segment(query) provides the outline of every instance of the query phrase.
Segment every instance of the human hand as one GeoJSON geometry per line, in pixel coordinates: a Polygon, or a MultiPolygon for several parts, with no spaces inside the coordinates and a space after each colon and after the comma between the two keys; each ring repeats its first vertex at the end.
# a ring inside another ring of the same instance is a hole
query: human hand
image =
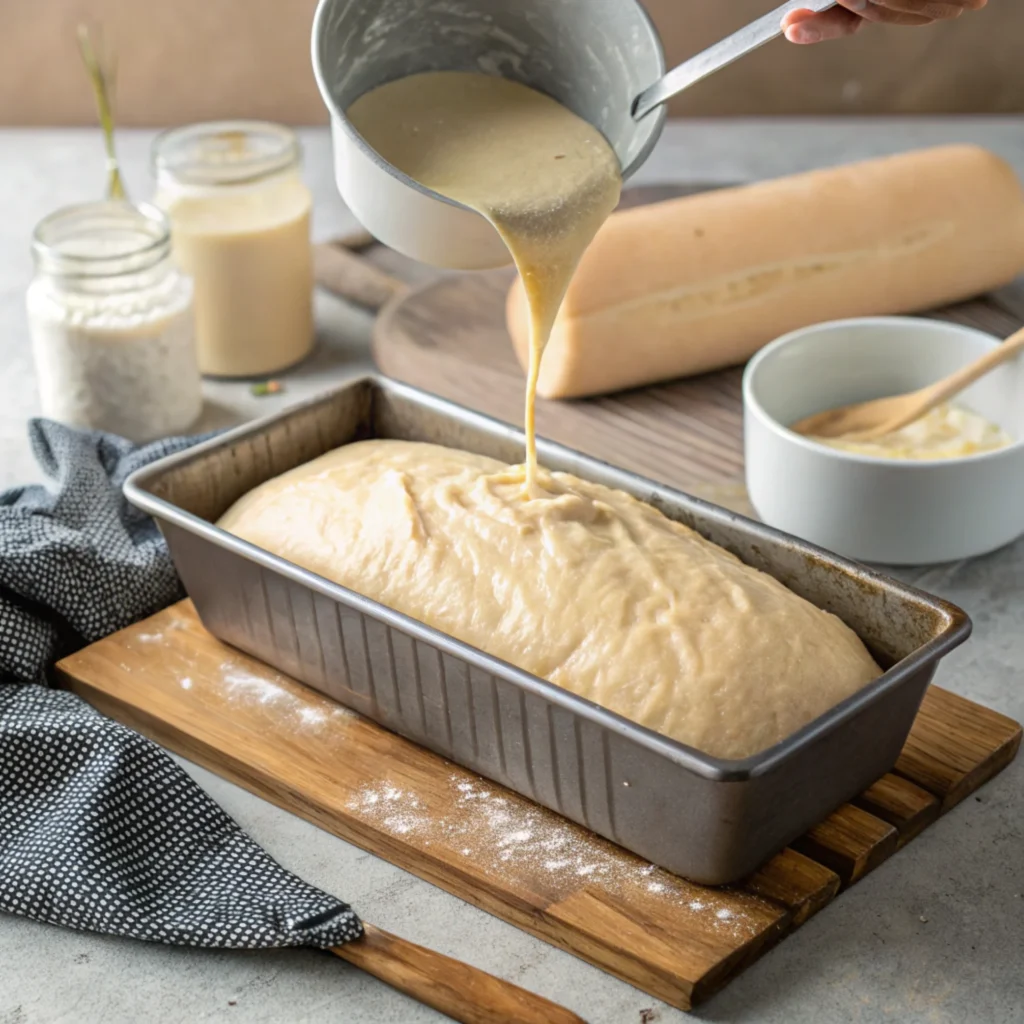
{"type": "Polygon", "coordinates": [[[958,18],[964,11],[981,9],[986,6],[988,0],[839,0],[838,5],[822,13],[817,14],[804,10],[791,11],[782,22],[786,37],[791,43],[810,44],[852,35],[866,22],[913,26],[930,24],[936,21],[958,18]]]}

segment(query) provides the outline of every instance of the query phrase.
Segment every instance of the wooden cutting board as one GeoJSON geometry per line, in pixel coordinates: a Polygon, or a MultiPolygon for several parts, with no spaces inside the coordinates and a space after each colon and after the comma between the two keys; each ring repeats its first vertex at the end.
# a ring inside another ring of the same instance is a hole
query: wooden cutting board
{"type": "MultiPolygon", "coordinates": [[[[741,368],[732,369],[588,400],[538,401],[537,422],[540,435],[640,474],[751,514],[743,486],[741,368]]],[[[505,327],[505,296],[515,273],[511,270],[424,277],[424,269],[376,245],[363,250],[364,257],[396,276],[418,282],[412,290],[387,304],[376,321],[373,350],[376,364],[384,374],[521,427],[523,420],[524,377],[505,327]]],[[[1022,326],[1020,307],[994,296],[949,307],[931,315],[1005,337],[1022,326]]],[[[656,186],[625,190],[623,206],[648,203],[713,187],[656,186]]]]}
{"type": "Polygon", "coordinates": [[[63,684],[111,716],[216,773],[677,1007],[688,1009],[725,985],[734,976],[1010,763],[1020,745],[1021,729],[1014,721],[937,687],[930,688],[896,769],[784,850],[742,885],[718,889],[697,886],[654,867],[586,830],[377,726],[207,634],[187,600],[87,648],[57,665],[63,684]]]}

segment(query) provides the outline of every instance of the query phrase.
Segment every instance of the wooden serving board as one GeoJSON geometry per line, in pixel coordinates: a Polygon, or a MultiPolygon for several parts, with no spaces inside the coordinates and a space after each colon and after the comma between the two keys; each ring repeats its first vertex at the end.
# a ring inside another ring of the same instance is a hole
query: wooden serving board
{"type": "Polygon", "coordinates": [[[1022,730],[1014,721],[937,687],[930,688],[896,769],[784,850],[742,885],[718,889],[703,888],[662,871],[584,829],[377,726],[207,634],[187,600],[87,648],[57,665],[60,680],[100,710],[228,779],[677,1007],[687,1010],[727,983],[732,977],[1013,761],[1022,730]]]}
{"type": "MultiPolygon", "coordinates": [[[[741,380],[742,368],[732,369],[587,400],[537,402],[538,432],[543,436],[658,481],[712,499],[750,515],[742,484],[743,473],[741,380]]],[[[417,282],[411,291],[385,306],[375,325],[374,358],[383,374],[511,423],[522,426],[524,377],[505,327],[505,298],[515,273],[510,269],[424,278],[422,268],[378,246],[370,246],[362,255],[397,276],[417,282]]],[[[1022,326],[1021,305],[994,295],[938,311],[932,316],[965,324],[1005,337],[1022,326]]],[[[637,205],[712,188],[659,186],[626,189],[622,205],[637,205]]]]}

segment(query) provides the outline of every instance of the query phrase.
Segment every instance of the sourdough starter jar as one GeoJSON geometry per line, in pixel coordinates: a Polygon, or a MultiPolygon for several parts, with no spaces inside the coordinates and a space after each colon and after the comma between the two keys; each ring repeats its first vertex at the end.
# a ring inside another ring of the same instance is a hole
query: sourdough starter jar
{"type": "Polygon", "coordinates": [[[168,220],[156,206],[107,201],[62,208],[39,223],[32,238],[35,275],[28,289],[27,307],[43,415],[76,427],[108,431],[139,443],[186,431],[199,416],[202,404],[201,385],[196,358],[191,281],[173,264],[168,220]]]}
{"type": "Polygon", "coordinates": [[[222,377],[257,377],[280,371],[302,360],[313,346],[313,276],[310,237],[311,196],[301,177],[299,144],[293,133],[284,127],[261,122],[236,121],[199,124],[165,132],[154,142],[153,165],[157,180],[156,202],[170,215],[174,252],[179,264],[195,278],[198,361],[203,374],[222,377]]]}

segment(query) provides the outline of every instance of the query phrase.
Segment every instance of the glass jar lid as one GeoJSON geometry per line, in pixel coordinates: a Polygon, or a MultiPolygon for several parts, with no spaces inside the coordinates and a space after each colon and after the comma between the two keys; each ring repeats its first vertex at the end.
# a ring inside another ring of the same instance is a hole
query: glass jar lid
{"type": "Polygon", "coordinates": [[[169,130],[159,135],[154,142],[152,152],[153,169],[158,180],[200,187],[212,187],[251,184],[297,166],[300,161],[300,147],[294,132],[285,127],[268,122],[238,120],[202,123],[169,130]]]}
{"type": "Polygon", "coordinates": [[[61,208],[40,221],[33,234],[32,251],[37,271],[58,277],[101,278],[135,274],[155,266],[170,255],[171,243],[169,221],[163,212],[151,204],[120,201],[98,201],[61,208]]]}

